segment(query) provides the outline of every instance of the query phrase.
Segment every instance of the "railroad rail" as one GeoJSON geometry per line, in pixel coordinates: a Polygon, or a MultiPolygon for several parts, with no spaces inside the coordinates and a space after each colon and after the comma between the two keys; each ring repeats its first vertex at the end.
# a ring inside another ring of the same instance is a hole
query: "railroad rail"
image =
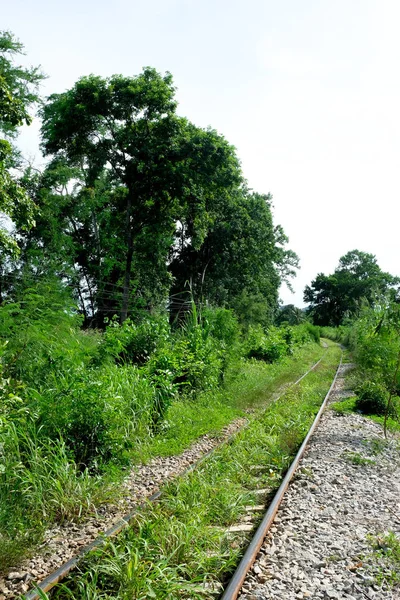
{"type": "Polygon", "coordinates": [[[240,591],[244,581],[252,566],[267,534],[273,522],[284,495],[304,453],[307,446],[318,424],[336,382],[342,362],[342,357],[331,385],[315,418],[296,456],[288,470],[280,486],[270,504],[246,551],[241,560],[230,582],[222,595],[221,600],[236,600],[240,591]]]}
{"type": "MultiPolygon", "coordinates": [[[[104,545],[108,538],[114,537],[127,527],[135,516],[149,502],[156,502],[162,494],[162,490],[157,490],[142,503],[138,504],[136,508],[121,519],[97,538],[80,550],[80,552],[59,567],[46,577],[31,590],[25,593],[22,597],[26,600],[39,600],[56,585],[65,579],[68,575],[89,552],[104,545]]],[[[223,599],[236,598],[237,594],[233,597],[230,590],[239,589],[238,582],[243,581],[254,560],[258,550],[249,552],[250,548],[260,547],[262,542],[261,533],[261,528],[266,520],[267,515],[272,514],[272,517],[265,529],[267,531],[272,522],[282,498],[278,502],[277,498],[280,492],[283,494],[287,487],[308,442],[318,422],[337,377],[339,366],[333,382],[314,421],[312,426],[278,491],[272,502],[271,506],[258,529],[231,582],[224,592],[223,599]],[[275,507],[271,512],[273,506],[275,507]]],[[[181,475],[182,476],[197,468],[202,462],[222,446],[231,443],[235,436],[249,425],[249,421],[224,440],[218,444],[186,469],[181,475]]],[[[311,366],[303,375],[284,389],[273,401],[278,401],[288,390],[297,385],[321,363],[323,356],[311,366]]]]}

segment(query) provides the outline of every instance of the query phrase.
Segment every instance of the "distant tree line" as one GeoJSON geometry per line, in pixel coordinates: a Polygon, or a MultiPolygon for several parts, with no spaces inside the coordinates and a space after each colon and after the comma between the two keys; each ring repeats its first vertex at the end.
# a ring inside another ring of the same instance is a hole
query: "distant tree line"
{"type": "Polygon", "coordinates": [[[372,306],[393,301],[397,303],[399,296],[399,289],[400,279],[388,273],[381,270],[374,255],[354,249],[341,257],[338,265],[333,274],[327,275],[320,273],[304,291],[304,301],[309,304],[308,313],[316,325],[327,326],[337,326],[342,324],[347,320],[352,320],[358,316],[362,307],[366,305],[372,306]]]}
{"type": "Polygon", "coordinates": [[[274,225],[271,209],[271,196],[254,192],[246,185],[234,147],[213,129],[202,129],[177,114],[176,92],[171,74],[162,75],[148,66],[136,77],[117,75],[107,78],[92,75],[82,78],[67,92],[52,95],[40,104],[42,150],[48,161],[43,171],[27,168],[16,177],[13,167],[18,167],[18,154],[8,141],[22,123],[30,121],[29,108],[39,101],[37,85],[44,76],[36,69],[25,69],[14,62],[23,48],[9,32],[2,32],[0,37],[0,132],[4,135],[0,147],[0,209],[11,219],[12,227],[1,229],[0,248],[2,297],[12,296],[15,286],[48,274],[56,275],[69,286],[85,318],[86,325],[101,326],[106,319],[117,313],[121,321],[141,310],[169,304],[177,309],[186,304],[188,291],[194,300],[234,308],[249,320],[259,313],[271,322],[278,305],[278,290],[281,282],[293,276],[298,265],[297,255],[286,247],[287,239],[282,228],[274,225]]]}

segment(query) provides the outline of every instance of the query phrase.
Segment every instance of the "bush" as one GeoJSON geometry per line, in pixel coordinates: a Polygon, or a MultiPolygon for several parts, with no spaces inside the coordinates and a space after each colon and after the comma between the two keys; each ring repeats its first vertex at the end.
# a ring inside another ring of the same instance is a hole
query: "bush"
{"type": "Polygon", "coordinates": [[[306,323],[300,326],[306,331],[309,336],[315,343],[319,344],[320,342],[321,332],[321,328],[310,323],[306,323]]]}
{"type": "Polygon", "coordinates": [[[250,358],[255,358],[270,363],[277,361],[288,353],[288,344],[284,337],[289,334],[286,328],[281,330],[271,327],[265,334],[261,326],[250,326],[247,339],[247,356],[250,358]]]}
{"type": "Polygon", "coordinates": [[[140,365],[145,364],[159,345],[168,342],[170,335],[168,319],[166,315],[150,315],[137,324],[128,319],[121,325],[117,320],[112,320],[109,324],[104,334],[100,350],[100,357],[111,356],[119,362],[128,362],[140,365]]]}
{"type": "Polygon", "coordinates": [[[202,391],[218,386],[223,366],[221,356],[224,349],[224,344],[212,335],[213,328],[207,318],[198,314],[194,305],[191,314],[187,316],[186,321],[170,340],[168,344],[161,345],[154,354],[148,364],[148,370],[152,377],[167,376],[171,375],[175,389],[193,397],[202,391]]]}
{"type": "Polygon", "coordinates": [[[351,327],[347,326],[343,326],[333,327],[324,326],[319,328],[320,330],[320,335],[325,338],[329,339],[336,342],[344,344],[346,346],[350,345],[351,327]]]}
{"type": "Polygon", "coordinates": [[[220,308],[206,308],[203,312],[203,321],[207,324],[210,333],[214,339],[220,341],[223,345],[224,349],[228,349],[234,347],[237,343],[240,337],[240,328],[238,320],[234,312],[231,310],[220,308]]]}
{"type": "Polygon", "coordinates": [[[272,363],[277,361],[289,354],[293,354],[295,348],[313,340],[319,342],[319,328],[311,325],[307,324],[292,326],[284,325],[279,328],[271,327],[265,332],[260,325],[256,326],[250,326],[245,344],[247,357],[262,360],[268,363],[272,363]]]}
{"type": "Polygon", "coordinates": [[[0,309],[0,340],[7,343],[4,349],[4,358],[5,374],[32,387],[45,380],[49,372],[62,370],[69,365],[83,364],[88,365],[98,351],[99,336],[95,333],[82,332],[79,328],[83,320],[77,313],[67,293],[58,282],[39,282],[35,288],[25,290],[23,300],[3,304],[0,309]]]}
{"type": "Polygon", "coordinates": [[[54,440],[63,439],[77,463],[84,467],[111,460],[121,461],[133,442],[132,434],[141,421],[148,421],[154,401],[154,390],[151,380],[142,375],[139,369],[132,365],[105,365],[100,369],[85,369],[78,366],[63,373],[53,373],[42,386],[30,391],[30,403],[38,417],[41,438],[54,440]]]}
{"type": "Polygon", "coordinates": [[[361,411],[366,414],[384,415],[386,410],[388,394],[384,386],[379,383],[371,381],[365,381],[357,389],[356,409],[361,411]]]}

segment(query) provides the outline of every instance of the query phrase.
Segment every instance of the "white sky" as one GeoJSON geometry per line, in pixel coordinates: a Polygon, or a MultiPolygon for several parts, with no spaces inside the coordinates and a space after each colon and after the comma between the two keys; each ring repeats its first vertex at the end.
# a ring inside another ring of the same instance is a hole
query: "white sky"
{"type": "MultiPolygon", "coordinates": [[[[294,283],[295,295],[282,288],[282,301],[303,305],[302,290],[318,272],[332,273],[341,255],[355,248],[375,254],[382,268],[399,276],[400,219],[400,0],[133,0],[62,0],[15,0],[11,3],[3,1],[0,29],[10,29],[25,45],[28,63],[41,66],[48,76],[42,90],[45,95],[69,89],[80,76],[92,73],[107,76],[116,73],[136,76],[146,64],[172,73],[177,87],[178,112],[204,128],[210,124],[235,145],[250,186],[260,193],[273,193],[275,222],[281,223],[301,261],[301,269],[294,283]]],[[[38,123],[21,135],[20,145],[25,153],[38,156],[38,123]]]]}

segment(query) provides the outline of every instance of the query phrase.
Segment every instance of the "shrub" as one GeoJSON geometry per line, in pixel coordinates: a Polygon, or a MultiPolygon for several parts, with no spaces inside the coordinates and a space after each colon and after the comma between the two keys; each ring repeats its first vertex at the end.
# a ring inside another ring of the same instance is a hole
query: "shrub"
{"type": "Polygon", "coordinates": [[[170,335],[168,320],[167,315],[149,315],[137,324],[128,319],[121,325],[117,320],[112,320],[109,324],[103,336],[100,352],[100,356],[104,357],[108,355],[111,356],[119,362],[128,362],[140,365],[145,364],[159,345],[168,342],[170,335]]]}
{"type": "Polygon", "coordinates": [[[73,455],[76,462],[82,466],[89,466],[112,459],[116,461],[123,460],[125,452],[132,446],[132,433],[140,420],[148,420],[154,400],[154,390],[150,378],[143,377],[139,369],[132,365],[105,365],[100,369],[84,369],[79,366],[61,374],[54,373],[43,386],[30,392],[31,403],[38,415],[38,423],[43,438],[63,439],[73,455]]]}
{"type": "Polygon", "coordinates": [[[234,346],[238,341],[240,337],[240,328],[238,320],[235,314],[232,310],[220,308],[207,308],[203,310],[203,321],[207,324],[210,333],[214,339],[223,343],[225,349],[234,346]]]}
{"type": "Polygon", "coordinates": [[[271,327],[265,334],[261,326],[250,326],[247,341],[247,356],[250,358],[255,358],[270,363],[277,361],[288,353],[288,345],[285,339],[285,330],[279,330],[276,328],[271,327]]]}
{"type": "Polygon", "coordinates": [[[360,385],[357,390],[356,408],[366,414],[372,414],[381,415],[385,414],[387,402],[388,394],[384,386],[379,383],[367,380],[360,385]]]}
{"type": "Polygon", "coordinates": [[[192,312],[181,327],[171,339],[169,344],[162,345],[154,354],[148,364],[149,373],[153,376],[171,375],[175,389],[193,397],[200,392],[218,386],[223,364],[221,359],[222,343],[212,336],[212,328],[208,320],[202,316],[198,316],[196,308],[192,306],[192,312]]]}
{"type": "Polygon", "coordinates": [[[72,302],[58,282],[39,282],[35,288],[25,290],[23,300],[4,304],[0,307],[0,339],[8,343],[4,348],[5,374],[32,386],[45,380],[50,371],[62,369],[68,364],[83,364],[88,365],[97,352],[99,338],[97,334],[78,330],[83,320],[76,312],[72,302]]]}
{"type": "Polygon", "coordinates": [[[320,344],[321,329],[320,327],[313,325],[310,323],[304,323],[306,324],[300,326],[306,331],[309,336],[314,342],[320,344]]]}

